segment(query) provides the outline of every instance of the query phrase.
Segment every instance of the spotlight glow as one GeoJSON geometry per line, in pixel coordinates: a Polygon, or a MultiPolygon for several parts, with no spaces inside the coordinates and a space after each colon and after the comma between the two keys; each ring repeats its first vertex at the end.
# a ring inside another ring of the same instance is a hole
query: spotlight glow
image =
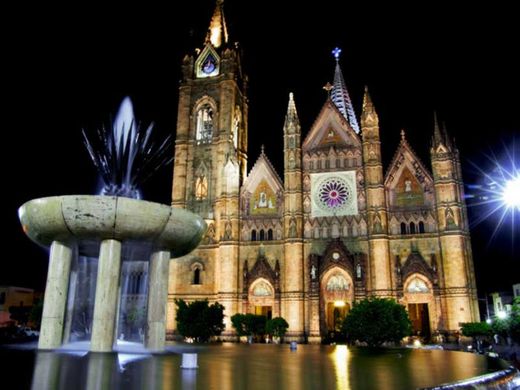
{"type": "Polygon", "coordinates": [[[476,220],[472,221],[472,225],[476,225],[486,221],[494,225],[494,230],[489,239],[490,243],[501,228],[503,226],[509,225],[511,229],[512,244],[514,248],[515,236],[518,236],[519,226],[515,218],[520,216],[520,163],[515,155],[520,156],[518,146],[513,139],[510,144],[504,146],[503,153],[498,157],[493,153],[486,155],[488,161],[470,162],[482,177],[477,184],[467,184],[468,192],[466,196],[468,200],[468,205],[472,207],[478,206],[477,216],[476,220]]]}
{"type": "Polygon", "coordinates": [[[520,176],[515,178],[507,181],[502,195],[502,199],[507,206],[511,207],[515,207],[520,211],[520,176]]]}

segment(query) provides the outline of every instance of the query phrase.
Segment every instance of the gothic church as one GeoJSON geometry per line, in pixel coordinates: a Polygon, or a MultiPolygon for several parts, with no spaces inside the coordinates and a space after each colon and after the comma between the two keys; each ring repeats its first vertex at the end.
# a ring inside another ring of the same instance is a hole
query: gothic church
{"type": "Polygon", "coordinates": [[[290,323],[286,340],[317,342],[338,328],[354,302],[370,296],[393,297],[407,308],[416,333],[426,335],[439,331],[457,332],[461,323],[479,320],[474,271],[458,149],[435,119],[431,150],[431,171],[418,158],[402,132],[401,141],[390,165],[384,173],[381,161],[378,114],[366,89],[359,122],[352,106],[339,63],[339,51],[335,51],[334,84],[330,86],[329,96],[310,129],[301,129],[294,97],[290,94],[283,130],[284,140],[284,173],[280,177],[263,150],[249,172],[247,165],[248,126],[247,76],[243,73],[239,47],[229,41],[223,10],[223,0],[218,0],[203,49],[184,57],[178,109],[172,201],[172,206],[185,208],[201,215],[207,222],[208,230],[199,248],[185,257],[171,261],[168,306],[168,336],[175,335],[175,299],[217,301],[225,306],[226,338],[234,337],[229,317],[236,313],[255,313],[273,317],[282,316],[290,323]]]}

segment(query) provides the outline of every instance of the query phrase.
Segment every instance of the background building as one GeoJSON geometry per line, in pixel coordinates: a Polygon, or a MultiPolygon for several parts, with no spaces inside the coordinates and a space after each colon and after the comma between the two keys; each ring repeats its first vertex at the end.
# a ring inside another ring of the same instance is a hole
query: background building
{"type": "Polygon", "coordinates": [[[28,313],[33,304],[34,298],[34,290],[27,288],[11,286],[0,286],[0,326],[4,326],[16,322],[10,318],[9,308],[14,307],[26,308],[28,313]]]}
{"type": "Polygon", "coordinates": [[[284,317],[289,323],[288,339],[316,341],[335,331],[354,302],[369,296],[393,297],[407,307],[416,332],[425,335],[435,330],[457,331],[462,323],[479,319],[470,240],[458,150],[443,126],[434,120],[431,150],[431,172],[420,160],[401,131],[401,141],[390,165],[384,173],[381,157],[379,117],[366,89],[359,123],[345,84],[339,62],[339,50],[335,51],[334,84],[326,86],[328,97],[310,129],[301,129],[294,96],[290,94],[285,123],[279,126],[284,135],[284,178],[278,175],[264,151],[247,174],[248,117],[247,78],[242,69],[240,47],[229,40],[222,3],[218,1],[210,25],[204,48],[183,59],[178,112],[172,202],[174,207],[183,207],[198,213],[206,219],[208,230],[201,246],[192,254],[171,263],[169,297],[169,333],[175,330],[175,298],[217,300],[226,307],[226,336],[231,336],[230,316],[241,311],[284,317]]]}

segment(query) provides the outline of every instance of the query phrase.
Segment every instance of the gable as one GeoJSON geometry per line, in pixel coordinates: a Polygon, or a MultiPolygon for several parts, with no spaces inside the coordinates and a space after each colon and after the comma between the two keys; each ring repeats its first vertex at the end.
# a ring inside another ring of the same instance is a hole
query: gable
{"type": "Polygon", "coordinates": [[[359,147],[361,144],[359,137],[354,131],[350,125],[332,102],[329,99],[325,104],[310,130],[303,143],[302,148],[305,152],[313,149],[328,148],[331,146],[355,146],[359,147]]]}
{"type": "Polygon", "coordinates": [[[242,195],[245,201],[246,209],[247,214],[252,216],[271,215],[278,215],[282,203],[281,194],[283,191],[283,186],[280,179],[272,166],[263,153],[253,167],[242,188],[242,195]]]}
{"type": "Polygon", "coordinates": [[[400,145],[388,170],[385,180],[385,187],[388,194],[388,199],[390,206],[399,207],[416,207],[431,206],[433,203],[433,180],[431,175],[404,139],[400,145]]]}

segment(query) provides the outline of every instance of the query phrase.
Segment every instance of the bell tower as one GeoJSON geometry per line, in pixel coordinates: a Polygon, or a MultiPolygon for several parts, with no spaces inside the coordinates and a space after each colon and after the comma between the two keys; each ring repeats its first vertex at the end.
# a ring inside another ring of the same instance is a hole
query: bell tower
{"type": "Polygon", "coordinates": [[[460,329],[460,323],[478,321],[479,317],[479,311],[468,222],[460,164],[459,152],[454,142],[450,138],[444,126],[440,127],[435,114],[434,121],[434,132],[431,149],[431,160],[433,170],[439,240],[441,252],[440,254],[443,273],[443,277],[441,281],[441,293],[445,314],[443,327],[451,332],[460,329]]]}
{"type": "Polygon", "coordinates": [[[203,47],[196,49],[194,54],[187,54],[182,61],[182,79],[180,83],[172,194],[172,206],[183,208],[197,213],[206,220],[209,235],[194,255],[202,253],[211,261],[215,261],[214,269],[220,283],[215,283],[218,300],[226,307],[226,315],[236,313],[238,243],[239,237],[239,189],[246,175],[247,163],[247,127],[248,106],[246,94],[247,77],[242,73],[241,54],[238,44],[230,42],[223,10],[223,0],[217,0],[203,47]]]}

